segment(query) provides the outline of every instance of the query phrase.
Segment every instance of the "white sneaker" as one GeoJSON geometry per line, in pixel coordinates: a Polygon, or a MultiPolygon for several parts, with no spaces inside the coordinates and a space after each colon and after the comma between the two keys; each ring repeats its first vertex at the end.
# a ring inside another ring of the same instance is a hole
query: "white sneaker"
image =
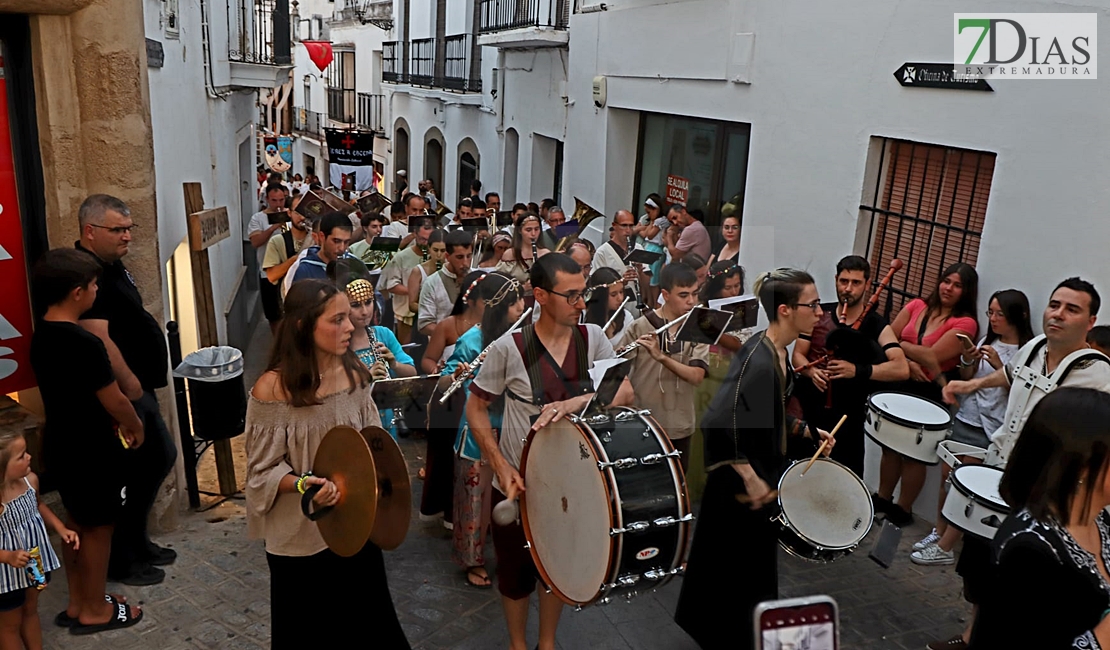
{"type": "Polygon", "coordinates": [[[453,531],[453,523],[445,520],[444,519],[442,523],[444,527],[444,528],[450,531],[453,531]]]}
{"type": "Polygon", "coordinates": [[[935,544],[940,541],[940,536],[936,528],[933,528],[930,534],[918,542],[913,545],[913,550],[918,551],[922,550],[931,545],[935,544]]]}
{"type": "Polygon", "coordinates": [[[948,565],[955,563],[954,551],[943,551],[938,545],[934,544],[920,550],[912,552],[910,557],[912,562],[919,565],[948,565]]]}

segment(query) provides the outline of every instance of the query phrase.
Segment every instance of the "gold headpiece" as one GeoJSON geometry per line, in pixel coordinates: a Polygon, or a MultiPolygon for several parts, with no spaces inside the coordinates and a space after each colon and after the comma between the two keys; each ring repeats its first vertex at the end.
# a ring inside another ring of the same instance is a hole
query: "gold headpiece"
{"type": "Polygon", "coordinates": [[[352,281],[346,287],[346,293],[350,301],[363,303],[374,299],[374,290],[373,286],[369,281],[360,278],[352,281]]]}
{"type": "Polygon", "coordinates": [[[506,280],[505,284],[486,302],[486,307],[492,307],[497,305],[504,301],[511,293],[515,293],[519,298],[521,291],[521,283],[514,278],[498,273],[490,273],[483,277],[483,280],[495,276],[500,277],[506,280]]]}

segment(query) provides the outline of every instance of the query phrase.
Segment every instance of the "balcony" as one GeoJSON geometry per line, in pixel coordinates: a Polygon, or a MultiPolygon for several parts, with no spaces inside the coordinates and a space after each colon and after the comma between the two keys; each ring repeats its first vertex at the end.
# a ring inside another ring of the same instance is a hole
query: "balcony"
{"type": "Polygon", "coordinates": [[[371,24],[386,31],[393,28],[393,0],[335,0],[336,7],[333,14],[333,22],[339,23],[357,20],[361,24],[371,24]]]}
{"type": "Polygon", "coordinates": [[[383,45],[383,64],[382,81],[390,83],[408,83],[408,78],[407,70],[405,67],[406,42],[385,42],[383,45]]]}
{"type": "Polygon", "coordinates": [[[435,38],[414,39],[411,44],[411,49],[409,73],[409,82],[414,85],[429,86],[434,85],[435,49],[435,38]]]}
{"type": "Polygon", "coordinates": [[[235,86],[273,89],[287,81],[292,70],[289,0],[227,0],[228,38],[228,60],[230,64],[230,83],[235,86]]]}
{"type": "Polygon", "coordinates": [[[479,50],[472,46],[473,37],[467,33],[459,35],[446,37],[444,41],[444,64],[443,77],[435,85],[448,89],[466,92],[481,92],[481,68],[479,50]]]}
{"type": "Polygon", "coordinates": [[[569,41],[567,30],[570,12],[570,0],[480,0],[480,45],[502,48],[566,47],[569,41]]]}
{"type": "Polygon", "coordinates": [[[326,88],[327,106],[327,117],[331,120],[348,124],[354,124],[356,117],[356,91],[352,89],[326,88]]]}
{"type": "Polygon", "coordinates": [[[296,107],[293,112],[294,128],[295,132],[312,137],[316,139],[322,139],[324,136],[324,127],[326,123],[325,117],[322,113],[307,110],[303,108],[296,107]]]}
{"type": "Polygon", "coordinates": [[[378,134],[384,134],[384,129],[382,115],[384,95],[379,94],[357,93],[357,127],[368,130],[378,134]]]}

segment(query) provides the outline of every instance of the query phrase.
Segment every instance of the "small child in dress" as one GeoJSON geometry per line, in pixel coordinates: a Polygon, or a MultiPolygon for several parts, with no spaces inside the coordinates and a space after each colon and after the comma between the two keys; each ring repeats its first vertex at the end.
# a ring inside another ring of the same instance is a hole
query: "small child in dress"
{"type": "Polygon", "coordinates": [[[47,585],[50,573],[60,567],[60,562],[48,539],[46,523],[59,534],[63,541],[76,549],[79,545],[78,534],[65,526],[49,507],[38,499],[38,478],[30,469],[30,455],[23,435],[19,433],[0,434],[0,466],[3,470],[3,481],[0,485],[0,588],[0,650],[41,650],[43,644],[38,609],[38,592],[47,585]]]}

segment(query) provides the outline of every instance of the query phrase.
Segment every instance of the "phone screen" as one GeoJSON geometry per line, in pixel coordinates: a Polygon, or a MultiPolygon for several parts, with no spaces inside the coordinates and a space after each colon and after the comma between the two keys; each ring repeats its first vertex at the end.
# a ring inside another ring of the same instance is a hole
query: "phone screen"
{"type": "Polygon", "coordinates": [[[770,609],[762,613],[759,622],[762,646],[762,650],[838,650],[835,626],[836,616],[833,603],[817,603],[798,607],[786,607],[770,609]]]}

